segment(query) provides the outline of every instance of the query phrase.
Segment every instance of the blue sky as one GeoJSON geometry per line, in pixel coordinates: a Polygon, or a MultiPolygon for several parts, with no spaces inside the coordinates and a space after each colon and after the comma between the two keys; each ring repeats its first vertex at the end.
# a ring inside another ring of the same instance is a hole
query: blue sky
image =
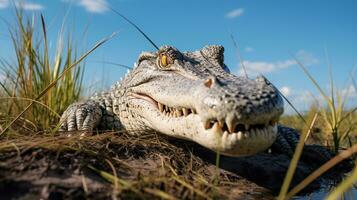
{"type": "MultiPolygon", "coordinates": [[[[28,15],[38,18],[40,12],[45,16],[51,38],[55,42],[65,15],[68,13],[66,24],[67,29],[74,33],[77,39],[80,49],[84,51],[89,48],[97,41],[115,31],[119,31],[118,35],[90,56],[87,60],[85,79],[87,88],[107,88],[125,73],[126,69],[106,64],[98,63],[97,61],[113,62],[132,66],[141,51],[153,51],[154,49],[134,28],[110,11],[106,6],[111,6],[128,17],[144,30],[158,46],[166,44],[172,45],[183,51],[199,49],[207,44],[220,44],[225,46],[225,61],[233,73],[242,75],[237,52],[229,34],[233,35],[239,46],[240,52],[251,78],[261,73],[267,77],[302,111],[307,109],[312,98],[311,94],[319,98],[317,92],[312,84],[296,64],[293,55],[304,63],[323,88],[328,89],[328,71],[325,50],[328,54],[337,88],[351,96],[349,105],[357,105],[357,93],[351,86],[349,80],[351,73],[357,62],[357,2],[353,0],[335,1],[316,0],[312,1],[304,0],[287,1],[281,0],[270,1],[246,0],[207,0],[203,1],[175,0],[159,0],[155,1],[141,0],[33,0],[22,3],[28,15]],[[87,30],[85,38],[82,34],[87,30]]],[[[10,57],[14,54],[9,49],[11,44],[8,35],[8,30],[5,23],[0,22],[0,57],[10,57]]],[[[15,20],[11,0],[0,0],[0,17],[11,23],[15,20]]],[[[357,72],[352,75],[357,80],[357,72]]]]}

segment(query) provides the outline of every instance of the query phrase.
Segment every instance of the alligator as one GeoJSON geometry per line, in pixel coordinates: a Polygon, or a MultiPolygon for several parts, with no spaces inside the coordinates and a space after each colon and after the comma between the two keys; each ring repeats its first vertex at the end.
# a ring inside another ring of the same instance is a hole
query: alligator
{"type": "MultiPolygon", "coordinates": [[[[190,52],[180,52],[177,48],[170,46],[163,46],[156,52],[142,52],[132,70],[120,82],[116,83],[109,91],[96,94],[88,100],[70,105],[61,118],[60,131],[122,130],[126,130],[131,133],[138,134],[142,131],[160,133],[174,137],[192,141],[221,154],[235,157],[253,155],[272,148],[280,152],[292,155],[299,138],[296,130],[277,124],[284,110],[284,101],[276,87],[263,76],[259,76],[254,79],[233,75],[224,63],[224,47],[217,45],[208,45],[199,50],[190,52]]],[[[319,147],[327,158],[331,157],[323,147],[319,147]]]]}

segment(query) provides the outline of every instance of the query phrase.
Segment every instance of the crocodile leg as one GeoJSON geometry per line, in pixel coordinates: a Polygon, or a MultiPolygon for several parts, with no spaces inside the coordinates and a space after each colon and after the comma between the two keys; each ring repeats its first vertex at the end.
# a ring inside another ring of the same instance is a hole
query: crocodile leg
{"type": "Polygon", "coordinates": [[[74,131],[78,130],[91,131],[94,129],[101,130],[121,130],[121,124],[118,117],[113,113],[112,108],[112,103],[111,99],[109,95],[103,92],[100,96],[96,95],[89,100],[72,104],[64,113],[61,118],[60,122],[61,124],[60,131],[74,131]]]}
{"type": "Polygon", "coordinates": [[[61,123],[60,130],[61,131],[67,131],[86,130],[90,131],[97,127],[97,126],[101,120],[103,114],[99,104],[96,102],[92,100],[88,100],[88,101],[82,103],[80,102],[72,104],[64,113],[61,118],[60,123],[61,123]]]}
{"type": "MultiPolygon", "coordinates": [[[[299,134],[295,129],[283,126],[279,125],[281,126],[278,126],[278,133],[276,141],[275,141],[271,147],[271,150],[273,154],[285,154],[292,158],[293,155],[296,147],[299,141],[300,134],[299,136],[299,134]]],[[[301,156],[300,160],[305,161],[310,161],[310,163],[313,158],[315,164],[320,165],[321,165],[331,159],[334,155],[331,151],[324,147],[319,145],[305,145],[302,153],[301,156]]]]}

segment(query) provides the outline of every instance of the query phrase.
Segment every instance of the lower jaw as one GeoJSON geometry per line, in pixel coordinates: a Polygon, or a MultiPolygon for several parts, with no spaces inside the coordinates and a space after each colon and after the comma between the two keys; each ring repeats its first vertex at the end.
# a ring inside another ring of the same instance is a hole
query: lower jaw
{"type": "Polygon", "coordinates": [[[259,152],[261,152],[269,148],[275,140],[277,135],[277,125],[273,126],[268,126],[265,131],[261,131],[262,129],[247,132],[229,133],[226,131],[222,132],[222,130],[214,130],[214,126],[210,131],[204,129],[200,117],[192,114],[184,117],[172,118],[168,118],[161,113],[156,109],[149,106],[151,114],[145,117],[151,125],[153,129],[164,134],[174,137],[189,140],[198,143],[207,148],[224,155],[237,157],[253,155],[259,152]],[[156,113],[156,116],[153,116],[152,113],[156,113]]]}
{"type": "Polygon", "coordinates": [[[215,143],[210,143],[198,142],[202,145],[210,149],[223,155],[238,157],[241,156],[248,156],[253,155],[266,150],[273,144],[276,138],[277,134],[277,125],[271,126],[266,128],[267,131],[261,130],[250,131],[249,133],[244,133],[240,132],[238,133],[229,133],[225,131],[224,133],[211,133],[212,135],[216,135],[215,140],[214,138],[215,143]]]}

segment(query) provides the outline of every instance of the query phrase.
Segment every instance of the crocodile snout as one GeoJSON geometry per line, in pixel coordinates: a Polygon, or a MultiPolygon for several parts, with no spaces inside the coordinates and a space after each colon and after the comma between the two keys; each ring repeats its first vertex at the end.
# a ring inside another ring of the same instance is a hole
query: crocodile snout
{"type": "Polygon", "coordinates": [[[254,80],[243,78],[227,79],[229,80],[222,79],[215,77],[209,77],[202,83],[206,89],[207,95],[202,98],[201,107],[197,109],[205,129],[210,129],[214,127],[216,123],[223,132],[234,133],[245,132],[256,129],[257,130],[263,129],[270,126],[275,126],[280,116],[283,112],[283,101],[277,90],[267,79],[262,76],[259,76],[254,80]]]}

